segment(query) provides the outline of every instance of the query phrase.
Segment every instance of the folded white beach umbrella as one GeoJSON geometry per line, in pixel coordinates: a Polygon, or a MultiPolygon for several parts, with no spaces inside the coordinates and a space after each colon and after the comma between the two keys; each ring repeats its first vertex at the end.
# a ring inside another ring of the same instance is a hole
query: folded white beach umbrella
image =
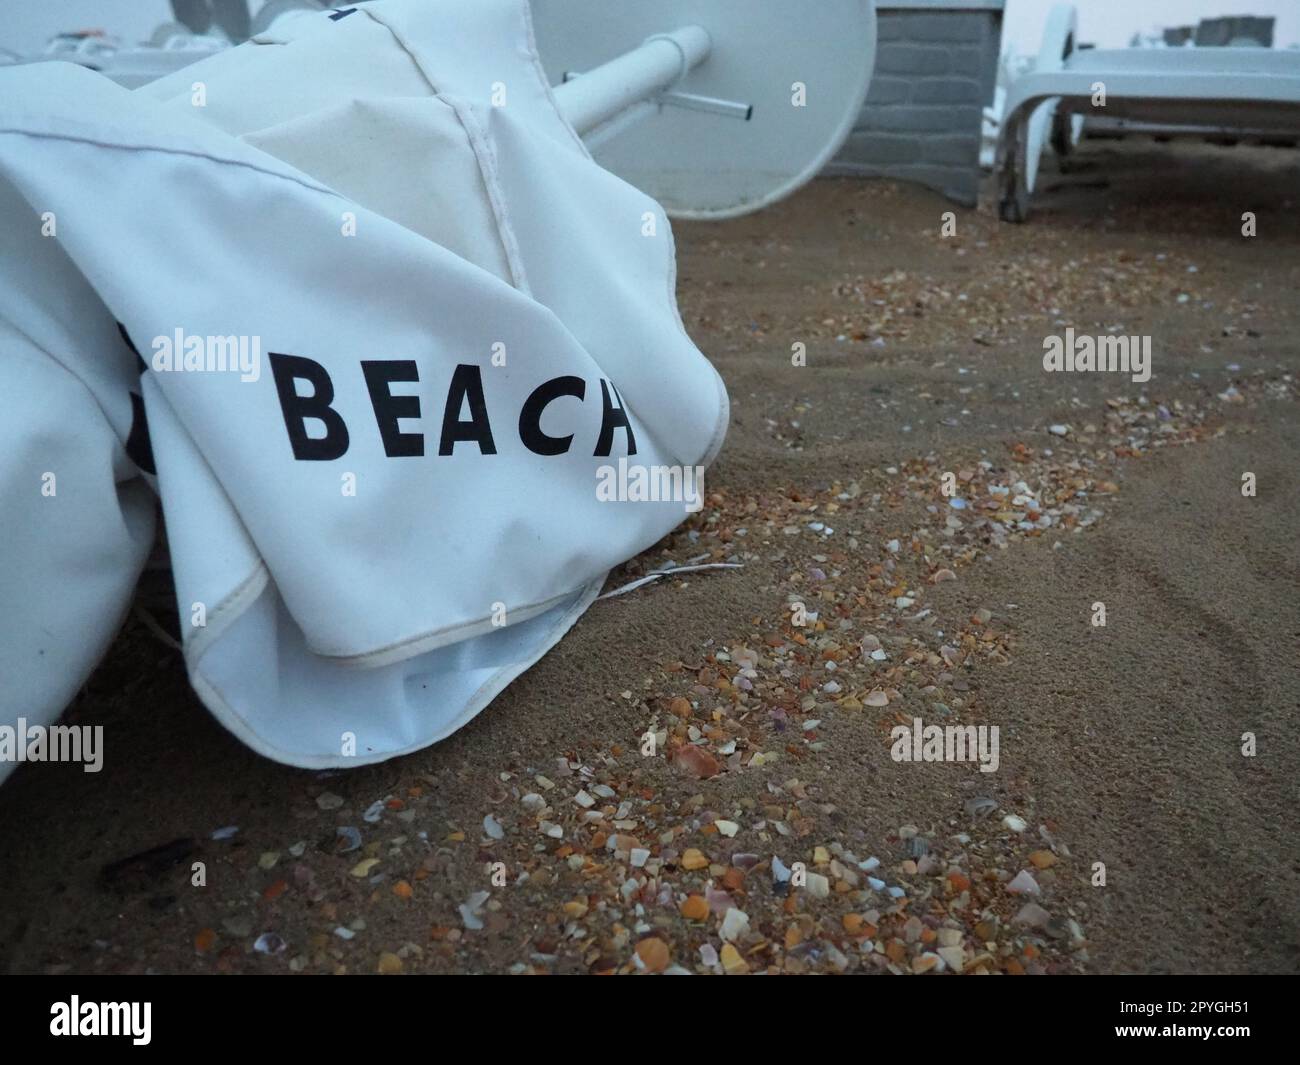
{"type": "Polygon", "coordinates": [[[707,466],[721,446],[728,404],[720,378],[684,333],[676,308],[672,234],[659,204],[596,164],[557,110],[537,59],[524,0],[387,0],[348,11],[300,18],[131,94],[80,66],[43,64],[0,70],[0,544],[0,723],[55,721],[114,637],[153,539],[156,489],[166,522],[188,672],[201,700],[234,733],[265,756],[303,767],[358,765],[422,748],[463,725],[559,639],[595,597],[608,569],[656,542],[684,517],[684,502],[601,502],[597,470],[623,459],[646,466],[707,466]]]}

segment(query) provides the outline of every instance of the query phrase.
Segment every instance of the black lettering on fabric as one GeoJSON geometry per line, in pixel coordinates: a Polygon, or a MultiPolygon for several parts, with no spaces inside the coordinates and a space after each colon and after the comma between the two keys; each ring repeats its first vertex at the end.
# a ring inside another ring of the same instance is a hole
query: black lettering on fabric
{"type": "Polygon", "coordinates": [[[488,418],[480,368],[470,364],[459,364],[454,371],[445,408],[439,448],[439,456],[451,456],[456,442],[476,442],[482,454],[497,454],[488,418]],[[467,396],[469,401],[470,419],[465,421],[459,420],[459,413],[467,396]]]}
{"type": "Polygon", "coordinates": [[[328,461],[340,458],[349,448],[349,434],[343,419],[331,406],[334,396],[333,385],[325,367],[306,357],[270,352],[268,354],[287,431],[295,459],[311,461],[328,461]],[[327,428],[324,438],[311,438],[306,433],[306,421],[309,417],[318,420],[327,428]],[[305,380],[313,386],[313,394],[306,396],[297,395],[295,380],[305,380]]]}
{"type": "Polygon", "coordinates": [[[620,394],[611,382],[601,379],[602,405],[602,423],[594,457],[608,457],[611,452],[614,430],[621,427],[625,430],[627,439],[627,455],[631,456],[637,454],[634,434],[620,394]],[[618,401],[617,407],[611,403],[610,390],[618,401]]]}
{"type": "Polygon", "coordinates": [[[520,439],[530,451],[543,456],[554,456],[567,453],[574,439],[573,434],[562,437],[549,436],[541,430],[540,421],[545,408],[554,400],[562,396],[574,396],[581,402],[585,397],[585,380],[575,376],[563,376],[546,381],[532,392],[523,405],[519,420],[520,439]]]}
{"type": "Polygon", "coordinates": [[[420,401],[417,395],[393,395],[389,386],[396,382],[418,382],[418,366],[414,360],[371,360],[361,362],[363,372],[385,452],[388,457],[419,457],[424,455],[424,437],[422,433],[406,433],[399,431],[399,418],[416,419],[420,417],[420,401]]]}

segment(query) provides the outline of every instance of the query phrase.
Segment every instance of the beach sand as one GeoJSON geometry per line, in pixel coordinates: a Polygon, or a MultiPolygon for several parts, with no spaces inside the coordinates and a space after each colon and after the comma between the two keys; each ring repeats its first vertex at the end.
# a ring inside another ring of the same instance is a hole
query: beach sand
{"type": "Polygon", "coordinates": [[[0,967],[11,972],[569,972],[696,971],[1285,972],[1300,966],[1300,669],[1300,420],[1298,413],[1300,250],[1295,154],[1278,150],[1088,143],[1062,174],[1051,171],[1028,224],[1013,227],[913,186],[825,179],[770,210],[730,223],[676,225],[684,325],[726,379],[733,423],[700,514],[613,576],[611,588],[672,560],[742,561],[597,602],[560,644],[462,732],[432,749],[376,767],[329,775],[278,766],[248,751],[216,724],[189,689],[180,659],[133,618],[64,720],[106,726],[106,766],[24,765],[0,792],[0,967]],[[1153,377],[1142,385],[1119,373],[1044,373],[1043,339],[1065,331],[1151,337],[1153,377]],[[999,728],[999,764],[894,761],[890,729],[913,721],[999,728]],[[1258,236],[1241,236],[1242,212],[1257,212],[1258,236]],[[943,473],[954,473],[961,510],[943,492],[943,473]],[[206,887],[192,886],[192,862],[204,862],[206,887]],[[642,755],[647,729],[668,742],[642,755]]]}

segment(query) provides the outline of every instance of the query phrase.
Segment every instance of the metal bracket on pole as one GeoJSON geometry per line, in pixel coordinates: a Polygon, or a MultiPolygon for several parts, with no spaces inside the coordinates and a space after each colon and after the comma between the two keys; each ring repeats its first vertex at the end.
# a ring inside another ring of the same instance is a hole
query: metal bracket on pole
{"type": "MultiPolygon", "coordinates": [[[[683,109],[715,114],[725,117],[746,121],[752,120],[753,106],[742,102],[688,93],[665,90],[647,98],[644,103],[678,107],[683,109]]],[[[562,83],[568,83],[582,77],[581,72],[565,71],[562,76],[562,83]]]]}
{"type": "Polygon", "coordinates": [[[660,94],[657,99],[660,103],[681,108],[716,114],[745,121],[752,119],[753,108],[751,104],[694,94],[668,91],[660,94]]]}

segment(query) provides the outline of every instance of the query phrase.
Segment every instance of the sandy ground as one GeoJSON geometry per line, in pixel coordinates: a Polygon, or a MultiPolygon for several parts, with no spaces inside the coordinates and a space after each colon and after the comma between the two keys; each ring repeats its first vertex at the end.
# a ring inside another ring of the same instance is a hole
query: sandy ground
{"type": "Polygon", "coordinates": [[[765,213],[724,225],[678,225],[680,296],[686,327],[724,375],[733,400],[732,428],[701,514],[610,580],[699,556],[745,563],[597,603],[558,647],[458,736],[422,754],[340,775],[294,770],[260,759],[221,730],[189,690],[179,658],[132,620],[69,716],[106,727],[110,755],[98,776],[70,766],[23,766],[0,793],[0,966],[12,972],[300,972],[451,971],[1284,972],[1300,965],[1300,739],[1300,581],[1297,394],[1300,245],[1295,154],[1274,150],[1090,145],[1064,174],[1052,173],[1029,224],[1013,228],[913,187],[825,180],[765,213]],[[1142,386],[1119,374],[1044,374],[1042,339],[1065,329],[1152,336],[1154,376],[1142,386]],[[892,760],[890,728],[912,721],[999,727],[1000,767],[892,760]],[[944,472],[955,474],[960,510],[941,491],[944,472]],[[1240,235],[1246,210],[1258,213],[1258,237],[1240,235]],[[940,236],[941,213],[952,209],[957,235],[940,236]],[[662,742],[648,758],[638,750],[648,729],[662,742]],[[191,885],[192,862],[205,863],[207,886],[191,885]],[[806,344],[807,365],[790,364],[794,343],[806,344]],[[1242,496],[1245,471],[1256,474],[1257,495],[1242,496]]]}

